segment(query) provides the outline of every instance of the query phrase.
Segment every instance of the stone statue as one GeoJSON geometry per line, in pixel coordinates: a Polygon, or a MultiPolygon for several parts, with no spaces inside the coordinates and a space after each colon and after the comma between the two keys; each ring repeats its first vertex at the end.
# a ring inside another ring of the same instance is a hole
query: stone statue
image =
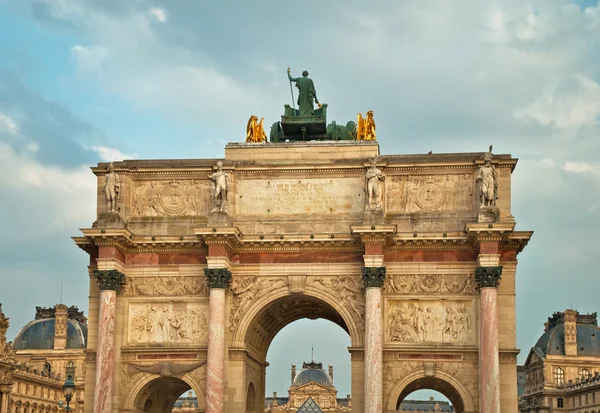
{"type": "Polygon", "coordinates": [[[293,78],[290,73],[290,68],[288,67],[287,72],[290,82],[294,82],[299,91],[297,102],[299,107],[299,116],[314,116],[314,110],[313,101],[317,103],[321,108],[321,106],[317,98],[316,91],[312,79],[308,78],[308,72],[304,70],[301,77],[297,78],[293,78]]]}
{"type": "Polygon", "coordinates": [[[107,212],[113,213],[117,213],[119,210],[119,203],[120,187],[121,183],[119,177],[114,171],[114,167],[112,161],[107,168],[107,172],[105,176],[105,182],[103,190],[104,192],[107,204],[107,212]]]}
{"type": "Polygon", "coordinates": [[[266,134],[264,128],[264,119],[263,117],[259,123],[258,121],[258,117],[252,114],[248,121],[247,126],[247,135],[246,142],[265,142],[267,139],[266,134]]]}
{"type": "Polygon", "coordinates": [[[371,161],[371,167],[367,171],[365,177],[366,181],[367,197],[368,203],[366,207],[367,210],[381,210],[382,206],[382,192],[381,183],[385,180],[385,176],[381,170],[377,168],[376,164],[376,160],[371,161]]]}
{"type": "Polygon", "coordinates": [[[228,199],[228,185],[229,177],[227,173],[222,170],[223,165],[221,161],[218,161],[216,165],[218,171],[209,176],[214,183],[213,195],[214,203],[214,207],[210,212],[227,212],[226,202],[228,199]]]}
{"type": "Polygon", "coordinates": [[[492,155],[492,145],[490,145],[489,150],[485,155],[484,160],[484,165],[480,167],[476,182],[480,183],[480,199],[482,207],[493,207],[496,205],[498,184],[497,173],[494,167],[491,163],[492,155]]]}
{"type": "Polygon", "coordinates": [[[366,114],[366,118],[362,117],[361,113],[358,113],[357,118],[357,129],[356,140],[363,140],[372,141],[376,140],[376,127],[375,122],[373,118],[373,111],[369,110],[366,114]]]}

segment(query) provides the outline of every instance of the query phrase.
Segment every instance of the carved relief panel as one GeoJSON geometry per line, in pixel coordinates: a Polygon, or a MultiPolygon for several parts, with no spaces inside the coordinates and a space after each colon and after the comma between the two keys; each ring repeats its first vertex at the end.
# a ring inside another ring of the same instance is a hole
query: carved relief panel
{"type": "Polygon", "coordinates": [[[436,343],[475,344],[476,321],[473,300],[391,300],[387,302],[386,333],[387,342],[396,343],[436,343]]]}
{"type": "Polygon", "coordinates": [[[207,216],[210,210],[211,192],[212,187],[210,182],[206,180],[173,180],[171,181],[133,181],[130,215],[132,217],[173,216],[207,216]]]}
{"type": "Polygon", "coordinates": [[[155,301],[157,302],[129,302],[128,309],[128,326],[127,343],[133,345],[152,345],[161,344],[167,346],[176,346],[187,343],[199,343],[207,341],[208,323],[208,308],[207,303],[189,302],[182,301],[174,302],[155,301]]]}
{"type": "Polygon", "coordinates": [[[129,277],[123,293],[126,296],[180,296],[184,295],[199,296],[208,296],[208,290],[205,276],[157,276],[153,277],[129,277]]]}
{"type": "Polygon", "coordinates": [[[388,274],[385,286],[386,295],[420,295],[424,294],[431,295],[443,294],[450,295],[474,295],[476,292],[476,286],[474,277],[472,273],[456,274],[388,274]]]}
{"type": "Polygon", "coordinates": [[[361,212],[364,208],[364,178],[347,178],[278,179],[274,180],[258,179],[237,180],[237,206],[236,211],[238,215],[252,215],[263,214],[278,215],[303,214],[310,219],[313,214],[352,213],[361,212]]]}
{"type": "Polygon", "coordinates": [[[472,174],[453,174],[449,175],[405,176],[389,176],[387,181],[386,200],[386,212],[391,213],[404,213],[450,211],[473,211],[474,187],[472,174]]]}

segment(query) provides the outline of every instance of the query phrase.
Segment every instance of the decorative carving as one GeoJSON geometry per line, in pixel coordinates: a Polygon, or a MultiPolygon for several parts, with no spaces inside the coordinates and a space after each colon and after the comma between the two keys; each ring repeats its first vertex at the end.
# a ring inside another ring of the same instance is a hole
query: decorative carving
{"type": "Polygon", "coordinates": [[[388,274],[386,278],[386,289],[389,294],[414,295],[420,295],[424,294],[431,295],[443,294],[466,295],[470,295],[475,293],[475,280],[471,274],[400,274],[390,275],[388,274]]]}
{"type": "Polygon", "coordinates": [[[279,283],[283,283],[283,279],[279,278],[266,278],[254,276],[245,276],[243,277],[235,277],[232,282],[231,289],[233,296],[233,304],[230,311],[229,322],[229,327],[230,331],[235,331],[242,317],[246,312],[252,303],[274,287],[279,283]]]}
{"type": "Polygon", "coordinates": [[[208,290],[207,285],[207,278],[204,276],[179,276],[167,277],[158,276],[154,277],[134,277],[128,279],[125,295],[130,296],[174,296],[191,295],[195,296],[202,295],[206,295],[208,290]]]}
{"type": "Polygon", "coordinates": [[[478,266],[475,271],[475,280],[480,288],[484,288],[488,287],[497,288],[501,279],[502,270],[503,266],[478,266]]]}
{"type": "Polygon", "coordinates": [[[386,275],[386,267],[362,267],[362,278],[365,284],[365,287],[379,287],[379,288],[383,287],[386,275]]]}
{"type": "Polygon", "coordinates": [[[307,276],[301,275],[296,275],[292,276],[287,276],[289,289],[291,294],[303,294],[305,289],[307,280],[307,276]]]}
{"type": "Polygon", "coordinates": [[[192,343],[205,342],[207,338],[208,323],[207,318],[207,309],[205,305],[196,303],[187,303],[163,303],[149,304],[131,303],[129,309],[129,343],[144,344],[161,343],[165,345],[176,345],[180,343],[192,343]]]}
{"type": "Polygon", "coordinates": [[[365,312],[365,304],[364,293],[365,289],[364,284],[359,277],[351,276],[336,276],[332,277],[319,277],[314,279],[314,281],[328,288],[338,296],[341,302],[347,306],[355,316],[358,321],[363,324],[365,312]]]}
{"type": "Polygon", "coordinates": [[[367,201],[366,210],[382,210],[382,199],[383,187],[382,182],[384,182],[386,177],[381,170],[377,168],[375,159],[371,161],[371,166],[366,172],[365,177],[366,183],[367,201]]]}
{"type": "Polygon", "coordinates": [[[390,176],[386,191],[387,195],[387,211],[391,213],[405,213],[447,211],[472,211],[473,178],[471,174],[453,174],[448,175],[406,176],[390,176]]]}
{"type": "Polygon", "coordinates": [[[173,180],[171,181],[151,181],[135,182],[133,191],[131,215],[136,217],[157,216],[203,216],[207,215],[210,208],[210,185],[209,181],[187,180],[173,180]]]}
{"type": "Polygon", "coordinates": [[[107,207],[107,212],[114,213],[118,213],[120,209],[119,203],[120,197],[120,188],[121,184],[119,176],[115,173],[112,161],[107,168],[107,172],[105,175],[105,182],[103,188],[103,193],[104,191],[107,207]]]}
{"type": "Polygon", "coordinates": [[[7,318],[2,310],[2,304],[0,304],[0,357],[7,361],[12,362],[16,361],[15,357],[16,351],[12,343],[6,341],[6,333],[9,326],[10,325],[8,316],[7,318]]]}
{"type": "Polygon", "coordinates": [[[407,343],[429,342],[444,343],[472,343],[474,339],[473,333],[474,329],[471,302],[445,302],[393,301],[389,303],[387,332],[390,341],[395,341],[407,343]]]}
{"type": "Polygon", "coordinates": [[[485,155],[484,160],[484,165],[480,167],[476,181],[476,182],[480,183],[480,201],[482,207],[492,207],[496,206],[498,182],[497,173],[494,166],[491,164],[492,156],[492,145],[490,145],[489,150],[485,155]]]}
{"type": "Polygon", "coordinates": [[[365,115],[367,117],[363,118],[361,113],[358,113],[357,118],[357,131],[356,140],[363,140],[372,141],[376,140],[376,125],[373,116],[373,111],[369,110],[365,115]]]}
{"type": "Polygon", "coordinates": [[[267,140],[266,134],[264,130],[264,118],[261,118],[261,122],[258,122],[258,117],[252,114],[248,121],[247,128],[247,135],[246,142],[266,142],[267,140]]]}
{"type": "Polygon", "coordinates": [[[132,364],[128,364],[127,369],[128,375],[134,375],[141,372],[146,372],[152,374],[156,374],[165,377],[180,376],[198,368],[206,364],[206,361],[192,364],[188,364],[176,363],[168,361],[158,363],[149,365],[132,364]]]}
{"type": "Polygon", "coordinates": [[[226,268],[205,268],[204,270],[207,281],[209,288],[227,288],[232,278],[231,271],[226,268]]]}
{"type": "Polygon", "coordinates": [[[228,191],[229,187],[229,174],[222,170],[223,164],[221,161],[218,161],[216,165],[217,171],[210,176],[210,178],[213,183],[212,198],[213,202],[212,203],[213,207],[211,212],[227,212],[228,191]]]}
{"type": "Polygon", "coordinates": [[[98,283],[100,290],[115,290],[118,294],[126,283],[126,278],[124,274],[114,268],[113,270],[94,270],[94,275],[98,283]]]}

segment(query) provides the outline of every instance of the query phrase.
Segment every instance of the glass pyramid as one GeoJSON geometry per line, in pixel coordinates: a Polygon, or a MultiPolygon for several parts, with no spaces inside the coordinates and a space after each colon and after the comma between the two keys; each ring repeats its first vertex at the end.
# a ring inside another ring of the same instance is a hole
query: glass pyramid
{"type": "Polygon", "coordinates": [[[323,413],[319,406],[317,404],[313,399],[309,397],[302,405],[298,410],[296,413],[323,413]]]}

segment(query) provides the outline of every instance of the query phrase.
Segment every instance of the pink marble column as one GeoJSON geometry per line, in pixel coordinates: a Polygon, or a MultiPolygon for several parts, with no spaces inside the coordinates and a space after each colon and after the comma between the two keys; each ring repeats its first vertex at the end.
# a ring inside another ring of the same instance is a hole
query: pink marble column
{"type": "Polygon", "coordinates": [[[480,336],[479,351],[479,391],[480,413],[500,413],[499,353],[498,342],[497,292],[497,288],[499,283],[502,267],[497,266],[491,267],[481,267],[477,267],[475,276],[480,288],[480,319],[479,332],[480,336]]]}
{"type": "Polygon", "coordinates": [[[115,356],[114,342],[115,338],[115,325],[116,295],[121,289],[125,281],[125,276],[117,270],[109,270],[107,271],[95,271],[95,275],[100,288],[100,301],[98,321],[98,334],[96,354],[96,371],[94,391],[94,413],[112,413],[112,407],[113,379],[115,368],[114,362],[115,356]]]}
{"type": "Polygon", "coordinates": [[[225,361],[225,290],[229,283],[231,278],[231,274],[229,270],[222,268],[205,269],[205,274],[207,278],[210,289],[209,304],[208,337],[207,371],[206,388],[206,413],[223,413],[224,409],[224,383],[225,361]]]}
{"type": "Polygon", "coordinates": [[[114,335],[115,319],[116,297],[116,291],[110,290],[103,290],[100,294],[100,307],[98,325],[98,336],[96,360],[96,373],[94,395],[94,413],[110,413],[112,409],[113,376],[114,374],[114,335]]]}
{"type": "Polygon", "coordinates": [[[365,336],[364,340],[365,356],[365,360],[364,413],[382,413],[383,396],[382,387],[383,380],[382,351],[382,288],[385,277],[385,267],[363,267],[363,278],[366,288],[365,299],[366,303],[365,310],[365,336]]]}

